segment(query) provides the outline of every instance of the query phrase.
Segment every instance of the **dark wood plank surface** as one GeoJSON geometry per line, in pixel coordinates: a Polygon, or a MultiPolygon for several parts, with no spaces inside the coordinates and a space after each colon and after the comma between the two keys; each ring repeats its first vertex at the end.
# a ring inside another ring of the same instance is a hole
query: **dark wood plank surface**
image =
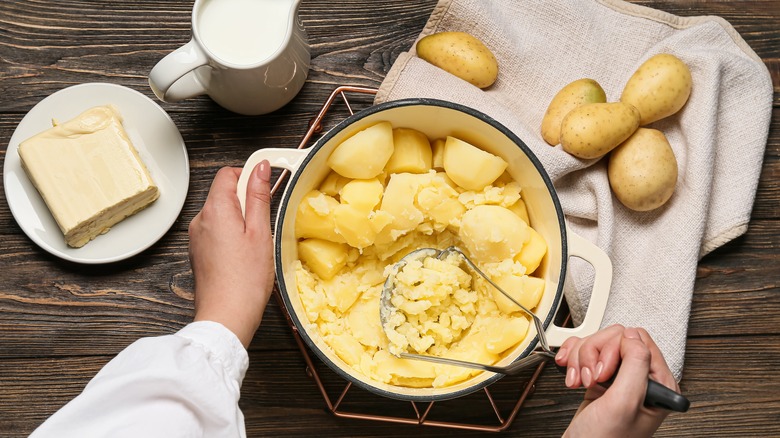
{"type": "MultiPolygon", "coordinates": [[[[192,278],[187,255],[187,225],[201,207],[216,169],[226,165],[239,166],[258,147],[296,147],[310,119],[337,85],[378,86],[400,52],[407,50],[424,25],[436,2],[399,0],[303,0],[301,15],[312,45],[312,67],[306,86],[292,103],[276,113],[260,117],[239,116],[221,109],[205,97],[178,104],[162,104],[182,133],[189,152],[192,177],[184,209],[170,231],[155,245],[135,258],[105,266],[83,266],[63,261],[38,248],[16,225],[3,194],[0,203],[0,436],[24,436],[79,392],[100,367],[136,338],[172,333],[190,321],[192,310],[192,278]]],[[[671,415],[656,436],[780,436],[780,242],[780,1],[671,0],[635,2],[683,16],[718,15],[730,21],[766,64],[772,76],[775,92],[773,119],[749,232],[702,259],[697,272],[682,388],[693,404],[689,413],[671,415]]],[[[189,40],[191,1],[153,0],[123,0],[108,2],[89,0],[2,0],[0,8],[0,157],[4,161],[8,140],[25,113],[40,100],[63,87],[86,82],[113,82],[152,96],[145,77],[160,57],[189,40]]],[[[250,348],[250,363],[241,398],[249,436],[396,436],[404,434],[451,436],[449,429],[340,418],[330,414],[315,384],[307,375],[306,366],[278,305],[272,300],[262,326],[250,348]]],[[[516,421],[508,429],[513,436],[560,436],[581,400],[582,392],[564,389],[562,375],[546,369],[516,421]]],[[[469,397],[436,407],[434,413],[476,422],[485,421],[484,399],[469,397]]],[[[378,412],[411,415],[409,403],[391,402],[356,390],[349,393],[344,404],[378,412]]],[[[510,407],[523,380],[504,379],[495,386],[498,402],[510,407]]],[[[327,388],[337,393],[344,383],[323,368],[327,388]]],[[[333,109],[336,118],[346,115],[344,106],[333,109]]],[[[361,98],[357,103],[367,107],[371,99],[361,98]]],[[[481,435],[460,430],[459,435],[481,435]]]]}

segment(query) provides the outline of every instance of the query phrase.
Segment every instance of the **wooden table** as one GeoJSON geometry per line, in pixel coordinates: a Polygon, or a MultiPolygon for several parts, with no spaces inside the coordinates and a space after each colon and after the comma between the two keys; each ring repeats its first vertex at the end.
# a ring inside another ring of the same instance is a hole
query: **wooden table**
{"type": "MultiPolygon", "coordinates": [[[[342,85],[377,87],[399,53],[408,49],[424,25],[436,1],[378,0],[304,0],[300,11],[312,45],[312,65],[307,84],[292,103],[274,114],[250,118],[226,112],[204,97],[177,104],[162,104],[182,133],[189,153],[192,178],[183,211],[168,233],[156,244],[135,258],[109,265],[87,266],[65,262],[40,249],[19,229],[4,198],[0,207],[0,436],[24,436],[82,390],[91,377],[113,356],[139,337],[173,333],[192,319],[193,282],[187,255],[187,226],[202,205],[215,172],[222,166],[239,166],[257,147],[292,147],[298,144],[309,122],[335,87],[342,85]]],[[[780,1],[728,1],[670,0],[636,2],[683,16],[718,15],[730,21],[768,66],[775,88],[773,121],[749,232],[701,260],[697,274],[682,388],[693,404],[689,413],[671,415],[657,436],[780,436],[780,269],[778,265],[780,223],[780,1]]],[[[153,0],[89,1],[3,0],[0,4],[0,155],[3,159],[12,132],[28,110],[46,96],[67,86],[88,82],[109,82],[124,85],[153,97],[145,77],[158,59],[190,39],[190,1],[153,0]]],[[[250,350],[250,367],[243,385],[241,403],[249,436],[395,436],[403,434],[451,436],[449,429],[340,418],[330,413],[310,376],[279,306],[273,300],[250,350]]],[[[583,392],[566,390],[560,374],[546,369],[510,431],[521,436],[560,436],[578,405],[583,392]]],[[[396,404],[359,391],[350,391],[343,405],[376,412],[413,415],[409,403],[396,404]]],[[[485,399],[435,406],[442,414],[474,422],[484,420],[485,399]]],[[[337,397],[343,382],[324,371],[326,386],[337,397]]],[[[499,392],[499,401],[511,401],[522,382],[499,392]]],[[[347,110],[338,104],[333,113],[343,118],[347,110]]],[[[371,98],[357,98],[357,106],[368,106],[371,98]]]]}

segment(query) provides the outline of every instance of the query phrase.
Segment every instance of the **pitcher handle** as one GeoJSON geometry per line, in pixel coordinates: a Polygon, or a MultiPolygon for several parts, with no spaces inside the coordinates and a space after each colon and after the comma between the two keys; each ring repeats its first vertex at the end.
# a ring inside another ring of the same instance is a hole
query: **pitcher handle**
{"type": "Polygon", "coordinates": [[[546,332],[547,340],[550,346],[558,347],[567,339],[572,336],[583,337],[588,336],[598,331],[602,323],[610,292],[613,271],[611,260],[605,252],[594,244],[567,229],[569,256],[580,258],[593,266],[595,272],[592,292],[585,316],[581,324],[573,328],[566,328],[558,326],[553,323],[549,326],[546,332]]]}
{"type": "Polygon", "coordinates": [[[247,160],[243,168],[237,184],[237,193],[242,211],[242,215],[245,215],[246,193],[248,179],[256,165],[266,159],[272,167],[285,169],[293,173],[298,169],[309,152],[308,149],[268,148],[255,151],[247,160]]]}
{"type": "Polygon", "coordinates": [[[208,57],[195,40],[191,39],[188,43],[165,56],[153,67],[149,74],[149,84],[156,97],[162,101],[172,103],[207,93],[205,87],[195,75],[195,69],[208,64],[208,57]]]}

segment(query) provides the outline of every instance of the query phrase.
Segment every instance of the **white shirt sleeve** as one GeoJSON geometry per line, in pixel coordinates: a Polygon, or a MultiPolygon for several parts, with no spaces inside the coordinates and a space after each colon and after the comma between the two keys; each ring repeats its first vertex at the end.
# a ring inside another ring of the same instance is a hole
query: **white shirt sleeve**
{"type": "Polygon", "coordinates": [[[245,437],[244,417],[238,406],[241,384],[248,366],[247,352],[233,333],[217,322],[200,321],[192,323],[173,335],[140,339],[129,346],[108,363],[88,384],[82,393],[58,411],[33,432],[31,438],[167,437],[245,437]]]}

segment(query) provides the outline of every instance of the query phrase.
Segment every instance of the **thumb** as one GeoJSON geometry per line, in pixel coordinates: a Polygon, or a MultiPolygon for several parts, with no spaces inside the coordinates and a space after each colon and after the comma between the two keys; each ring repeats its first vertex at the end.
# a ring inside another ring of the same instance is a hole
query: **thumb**
{"type": "Polygon", "coordinates": [[[270,189],[270,183],[271,169],[268,160],[263,160],[255,166],[248,180],[247,185],[245,213],[245,230],[269,229],[270,225],[270,204],[271,200],[270,189]]]}

